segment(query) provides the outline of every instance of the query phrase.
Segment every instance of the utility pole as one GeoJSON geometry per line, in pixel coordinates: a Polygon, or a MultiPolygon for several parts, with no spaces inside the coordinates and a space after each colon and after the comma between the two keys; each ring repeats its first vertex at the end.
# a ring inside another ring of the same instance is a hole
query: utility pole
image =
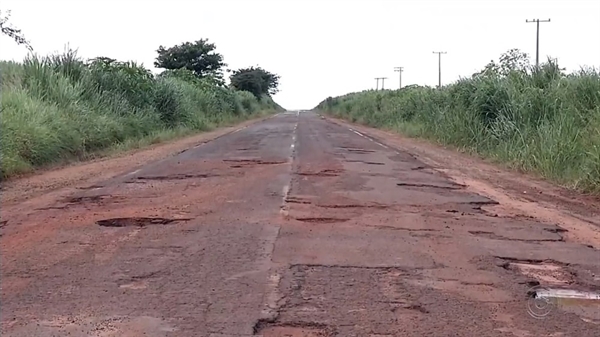
{"type": "Polygon", "coordinates": [[[536,68],[539,67],[539,38],[540,22],[550,22],[550,19],[545,20],[535,19],[533,20],[526,20],[526,23],[536,23],[537,28],[536,31],[536,68]]]}
{"type": "Polygon", "coordinates": [[[380,89],[379,88],[379,79],[381,78],[375,78],[376,80],[376,90],[380,89]]]}
{"type": "Polygon", "coordinates": [[[377,81],[377,90],[379,89],[378,84],[379,84],[379,80],[382,80],[382,90],[384,90],[384,82],[386,78],[387,80],[387,77],[378,77],[374,79],[378,80],[377,81]]]}
{"type": "Polygon", "coordinates": [[[434,52],[436,51],[432,52],[435,54],[438,54],[438,66],[439,70],[438,83],[438,88],[441,88],[441,55],[443,54],[447,54],[447,52],[443,51],[434,52]]]}
{"type": "Polygon", "coordinates": [[[403,88],[402,87],[402,77],[403,67],[396,67],[395,66],[394,71],[399,72],[399,89],[403,88]]]}

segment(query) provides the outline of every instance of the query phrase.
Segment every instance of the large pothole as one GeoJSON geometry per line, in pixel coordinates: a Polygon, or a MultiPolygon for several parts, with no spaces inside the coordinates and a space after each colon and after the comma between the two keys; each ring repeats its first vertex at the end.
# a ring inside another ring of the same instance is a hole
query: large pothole
{"type": "Polygon", "coordinates": [[[325,328],[315,326],[315,324],[310,324],[314,326],[304,326],[301,324],[294,326],[271,326],[261,327],[255,328],[255,334],[260,336],[267,337],[326,337],[333,336],[333,332],[325,328]]]}
{"type": "Polygon", "coordinates": [[[553,261],[523,260],[516,259],[500,258],[506,262],[501,266],[504,268],[518,273],[530,278],[534,279],[543,285],[552,286],[564,286],[569,285],[575,282],[575,276],[562,265],[553,261]]]}
{"type": "Polygon", "coordinates": [[[122,218],[116,218],[104,219],[96,221],[96,224],[103,227],[144,227],[152,225],[163,225],[172,224],[178,222],[191,220],[189,219],[177,219],[154,217],[124,217],[122,218]]]}

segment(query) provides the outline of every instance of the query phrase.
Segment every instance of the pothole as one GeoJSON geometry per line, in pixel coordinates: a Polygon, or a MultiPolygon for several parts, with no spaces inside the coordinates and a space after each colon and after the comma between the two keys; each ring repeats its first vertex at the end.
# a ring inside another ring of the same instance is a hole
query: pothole
{"type": "Polygon", "coordinates": [[[101,185],[89,185],[91,186],[86,186],[78,187],[76,188],[82,190],[86,190],[99,189],[105,187],[101,185]]]}
{"type": "Polygon", "coordinates": [[[371,153],[376,152],[375,150],[371,150],[359,148],[349,147],[343,146],[338,147],[340,148],[350,152],[359,153],[371,153]]]}
{"type": "Polygon", "coordinates": [[[187,221],[192,219],[176,219],[153,217],[125,217],[119,218],[104,219],[96,221],[96,224],[103,227],[144,227],[152,225],[165,225],[183,221],[187,221]]]}
{"type": "Polygon", "coordinates": [[[527,239],[511,238],[499,235],[493,232],[485,231],[474,230],[472,231],[468,231],[469,234],[479,237],[496,240],[512,241],[529,242],[556,242],[563,241],[563,238],[541,239],[527,239]]]}
{"type": "Polygon", "coordinates": [[[339,176],[339,174],[344,171],[343,170],[335,169],[326,169],[316,172],[300,172],[296,173],[297,175],[304,176],[339,176]]]}
{"type": "Polygon", "coordinates": [[[215,177],[219,175],[213,174],[171,174],[173,175],[155,176],[140,176],[135,179],[142,180],[180,180],[185,179],[204,178],[215,177]]]}
{"type": "Polygon", "coordinates": [[[238,163],[238,165],[246,165],[244,166],[253,165],[275,165],[284,164],[287,162],[285,161],[279,161],[275,160],[273,161],[269,161],[258,159],[223,159],[224,162],[238,163]]]}
{"type": "Polygon", "coordinates": [[[302,198],[290,196],[285,199],[286,204],[287,203],[306,204],[312,204],[312,201],[302,198]]]}
{"type": "Polygon", "coordinates": [[[266,323],[258,322],[254,328],[254,334],[263,337],[327,337],[334,336],[334,331],[321,324],[311,323],[303,323],[284,325],[273,325],[266,323]]]}
{"type": "Polygon", "coordinates": [[[360,160],[345,160],[345,162],[356,163],[361,163],[369,165],[385,165],[385,163],[379,162],[368,161],[360,160]]]}
{"type": "Polygon", "coordinates": [[[296,220],[304,222],[313,223],[336,223],[348,221],[349,219],[342,218],[324,217],[304,217],[300,218],[295,218],[296,220]]]}
{"type": "Polygon", "coordinates": [[[317,207],[326,208],[361,208],[382,209],[386,209],[390,207],[391,206],[386,205],[374,204],[318,204],[317,207]]]}
{"type": "Polygon", "coordinates": [[[523,275],[536,280],[541,284],[547,285],[560,286],[568,285],[574,283],[575,279],[574,275],[563,267],[564,266],[554,261],[525,260],[502,258],[501,259],[507,261],[501,265],[505,269],[517,272],[523,275]]]}
{"type": "Polygon", "coordinates": [[[543,230],[548,232],[557,234],[564,233],[568,232],[568,230],[558,226],[551,228],[543,228],[543,230]]]}
{"type": "Polygon", "coordinates": [[[443,184],[439,184],[417,183],[401,182],[396,184],[397,186],[406,187],[426,188],[445,189],[452,190],[456,190],[465,188],[465,185],[453,183],[443,184]]]}

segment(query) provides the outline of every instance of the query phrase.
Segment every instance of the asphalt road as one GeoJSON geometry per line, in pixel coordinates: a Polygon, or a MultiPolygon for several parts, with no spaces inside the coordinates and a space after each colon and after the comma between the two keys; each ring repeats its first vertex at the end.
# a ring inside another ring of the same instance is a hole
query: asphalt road
{"type": "Polygon", "coordinates": [[[580,302],[544,312],[541,320],[528,313],[528,290],[537,285],[592,291],[600,290],[600,253],[598,249],[564,239],[565,228],[522,217],[500,216],[485,209],[500,202],[474,193],[408,153],[395,150],[383,141],[327,120],[313,112],[281,114],[197,146],[169,158],[85,188],[46,207],[18,214],[2,214],[10,222],[2,238],[2,336],[214,336],[466,336],[600,336],[600,308],[597,302],[580,302]]]}

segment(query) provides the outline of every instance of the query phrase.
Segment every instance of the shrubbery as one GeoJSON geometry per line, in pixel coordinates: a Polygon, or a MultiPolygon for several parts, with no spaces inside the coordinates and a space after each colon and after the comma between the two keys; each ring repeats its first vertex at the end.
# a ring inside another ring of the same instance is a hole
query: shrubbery
{"type": "Polygon", "coordinates": [[[600,193],[600,73],[594,69],[583,69],[567,75],[553,59],[537,68],[524,66],[521,58],[512,50],[500,59],[500,64],[490,63],[484,71],[439,89],[417,86],[404,87],[400,90],[368,91],[327,99],[320,103],[318,108],[333,115],[375,127],[391,128],[410,135],[433,139],[442,143],[456,146],[509,164],[511,167],[540,174],[547,178],[579,190],[600,193]]]}

